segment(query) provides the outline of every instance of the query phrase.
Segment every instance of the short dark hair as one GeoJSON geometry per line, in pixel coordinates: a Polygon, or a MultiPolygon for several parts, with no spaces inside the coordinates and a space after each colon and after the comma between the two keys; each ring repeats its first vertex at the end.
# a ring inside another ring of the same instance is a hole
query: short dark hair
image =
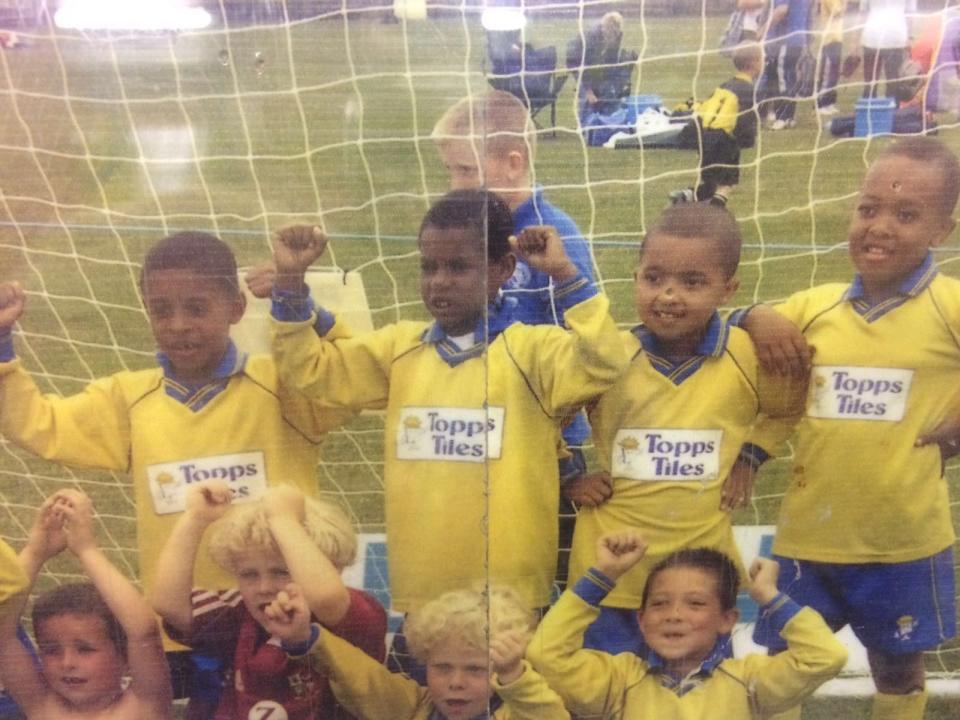
{"type": "Polygon", "coordinates": [[[146,278],[152,273],[164,270],[190,270],[202,277],[216,282],[226,291],[232,294],[240,293],[236,260],[232,250],[227,244],[212,234],[199,231],[182,231],[166,237],[155,244],[148,250],[140,275],[140,289],[144,291],[146,278]]]}
{"type": "Polygon", "coordinates": [[[936,165],[941,172],[942,184],[938,203],[943,213],[947,216],[952,215],[960,197],[960,161],[957,156],[946,144],[935,138],[924,136],[907,136],[897,140],[889,145],[880,153],[879,158],[899,155],[918,162],[936,165]]]}
{"type": "Polygon", "coordinates": [[[479,244],[486,242],[488,261],[498,261],[511,252],[509,238],[513,233],[513,219],[508,206],[495,194],[484,189],[455,190],[446,194],[429,209],[422,222],[419,233],[420,237],[428,227],[440,230],[455,229],[473,230],[479,244]]]}
{"type": "Polygon", "coordinates": [[[108,637],[122,656],[127,657],[127,639],[124,630],[92,583],[77,583],[63,585],[41,595],[35,602],[31,617],[35,635],[39,635],[41,626],[50,619],[68,614],[99,617],[104,623],[108,637]]]}
{"type": "Polygon", "coordinates": [[[717,595],[723,611],[735,608],[740,579],[737,566],[726,554],[713,549],[700,547],[683,549],[675,552],[654,566],[647,579],[642,594],[641,608],[645,609],[652,586],[656,576],[665,570],[684,567],[697,569],[714,576],[717,582],[717,595]]]}
{"type": "Polygon", "coordinates": [[[740,43],[733,48],[732,55],[732,61],[735,69],[741,72],[749,72],[761,66],[763,62],[763,53],[761,45],[757,42],[748,42],[740,43]]]}
{"type": "Polygon", "coordinates": [[[732,214],[726,210],[707,203],[682,203],[666,209],[647,232],[640,248],[639,256],[642,260],[646,242],[657,235],[667,235],[694,240],[706,240],[714,242],[720,251],[721,257],[721,268],[728,279],[735,275],[739,264],[742,239],[738,225],[732,214]]]}

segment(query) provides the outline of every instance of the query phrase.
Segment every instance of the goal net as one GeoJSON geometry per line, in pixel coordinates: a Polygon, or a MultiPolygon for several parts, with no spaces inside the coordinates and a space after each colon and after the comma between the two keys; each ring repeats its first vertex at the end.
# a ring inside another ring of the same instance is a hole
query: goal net
{"type": "MultiPolygon", "coordinates": [[[[419,299],[416,231],[427,206],[449,187],[430,134],[442,112],[462,96],[486,89],[493,74],[480,2],[341,0],[208,0],[190,5],[209,12],[209,25],[176,30],[103,28],[109,24],[54,22],[55,4],[41,0],[0,0],[0,28],[16,35],[0,49],[0,281],[20,280],[29,303],[15,335],[16,352],[45,392],[70,395],[98,376],[154,364],[154,346],[137,287],[140,262],[151,243],[179,229],[214,232],[233,247],[242,266],[268,258],[270,231],[297,220],[322,224],[332,239],[324,271],[353,286],[346,304],[377,327],[401,319],[427,319],[419,299]]],[[[858,184],[870,159],[889,141],[882,137],[835,137],[810,96],[798,100],[795,127],[778,132],[761,129],[754,149],[743,152],[740,184],[729,202],[746,241],[735,305],[781,299],[800,289],[852,276],[844,242],[858,184]]],[[[632,274],[638,240],[674,190],[695,183],[697,154],[674,149],[614,150],[589,145],[579,125],[576,80],[569,79],[556,95],[554,127],[549,104],[536,115],[539,134],[534,176],[555,204],[572,215],[589,241],[597,277],[622,327],[636,323],[632,297],[632,274]]],[[[658,95],[667,108],[707,96],[734,71],[717,44],[734,3],[720,0],[643,0],[631,3],[525,0],[521,43],[556,48],[557,70],[564,75],[567,45],[593,27],[604,12],[618,9],[624,16],[622,48],[637,52],[628,77],[630,95],[658,95]]],[[[133,498],[126,476],[74,471],[38,459],[0,439],[0,536],[20,548],[42,499],[62,486],[78,483],[92,496],[110,556],[132,574],[136,571],[133,498]]],[[[323,489],[349,508],[363,533],[383,532],[382,423],[377,415],[364,415],[329,437],[317,475],[323,489]]],[[[773,525],[786,478],[786,459],[765,467],[751,507],[735,516],[739,526],[773,525]]],[[[929,654],[929,667],[955,680],[960,672],[960,645],[953,643],[929,654]]],[[[941,139],[960,151],[956,104],[934,115],[941,139]]],[[[849,116],[862,89],[860,74],[840,80],[838,107],[849,116]]],[[[76,578],[76,567],[58,559],[43,576],[43,585],[76,578]]],[[[936,255],[943,273],[960,276],[960,260],[952,244],[936,255]]],[[[960,520],[957,465],[948,467],[955,517],[960,520]]],[[[920,4],[923,17],[945,9],[945,0],[920,4]]]]}

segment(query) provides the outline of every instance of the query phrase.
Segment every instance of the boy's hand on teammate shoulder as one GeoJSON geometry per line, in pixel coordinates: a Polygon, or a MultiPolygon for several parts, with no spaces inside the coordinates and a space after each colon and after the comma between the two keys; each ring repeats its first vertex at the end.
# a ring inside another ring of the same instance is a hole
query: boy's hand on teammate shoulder
{"type": "Polygon", "coordinates": [[[578,269],[567,255],[562,241],[554,227],[550,226],[530,226],[522,230],[515,236],[510,237],[511,248],[515,254],[527,262],[530,266],[547,274],[554,279],[561,282],[574,278],[578,273],[578,269]]]}
{"type": "Polygon", "coordinates": [[[268,488],[262,499],[263,507],[268,521],[284,518],[289,518],[301,524],[305,518],[305,499],[303,493],[298,489],[288,485],[279,485],[268,488]]]}
{"type": "Polygon", "coordinates": [[[507,685],[517,680],[521,675],[523,671],[522,659],[530,638],[529,634],[517,629],[491,635],[489,642],[489,654],[492,671],[501,685],[507,685]]]}
{"type": "Polygon", "coordinates": [[[68,549],[77,556],[88,550],[96,548],[97,544],[94,528],[94,512],[92,502],[86,494],[78,490],[65,489],[55,493],[56,503],[55,507],[59,509],[64,519],[64,531],[66,536],[68,549]]]}
{"type": "Polygon", "coordinates": [[[751,501],[756,472],[750,463],[738,459],[734,464],[722,487],[720,509],[724,511],[732,511],[747,506],[751,501]]]}
{"type": "Polygon", "coordinates": [[[611,479],[608,473],[602,471],[596,473],[581,475],[566,482],[562,488],[563,495],[568,500],[584,507],[596,507],[603,504],[611,497],[613,492],[611,479]]]}
{"type": "Polygon", "coordinates": [[[742,322],[742,327],[749,334],[754,346],[757,357],[763,369],[770,373],[801,378],[811,369],[813,351],[800,331],[792,322],[768,306],[760,304],[753,307],[742,322]]]}
{"type": "Polygon", "coordinates": [[[777,586],[777,581],[780,569],[777,561],[767,558],[759,557],[750,565],[749,576],[751,581],[750,596],[757,604],[762,606],[772,601],[779,593],[777,586]]]}
{"type": "Polygon", "coordinates": [[[284,643],[290,645],[302,644],[310,640],[311,630],[311,617],[307,602],[299,586],[294,583],[289,583],[284,590],[280,591],[271,603],[264,609],[265,623],[265,629],[272,635],[277,637],[284,643]]]}
{"type": "Polygon", "coordinates": [[[606,534],[600,537],[597,542],[597,551],[596,568],[612,580],[616,580],[638,563],[646,553],[647,544],[638,531],[628,529],[606,534]]]}
{"type": "Polygon", "coordinates": [[[318,226],[300,225],[290,225],[274,233],[273,241],[274,261],[276,268],[275,288],[286,292],[299,293],[303,290],[305,272],[313,262],[322,255],[327,245],[327,237],[318,226]]]}
{"type": "Polygon", "coordinates": [[[249,268],[245,275],[244,280],[249,291],[255,298],[270,298],[277,276],[277,267],[273,260],[268,260],[259,263],[249,268]]]}
{"type": "Polygon", "coordinates": [[[221,480],[208,480],[192,486],[187,490],[185,501],[185,516],[199,523],[205,527],[224,516],[229,509],[232,502],[232,492],[228,484],[221,480]]]}
{"type": "Polygon", "coordinates": [[[954,415],[946,419],[930,432],[919,436],[915,443],[915,447],[922,447],[936,443],[940,447],[941,456],[944,461],[960,453],[960,415],[954,415]]]}
{"type": "Polygon", "coordinates": [[[7,333],[22,315],[25,304],[25,294],[19,282],[12,282],[0,283],[0,333],[7,333]]]}

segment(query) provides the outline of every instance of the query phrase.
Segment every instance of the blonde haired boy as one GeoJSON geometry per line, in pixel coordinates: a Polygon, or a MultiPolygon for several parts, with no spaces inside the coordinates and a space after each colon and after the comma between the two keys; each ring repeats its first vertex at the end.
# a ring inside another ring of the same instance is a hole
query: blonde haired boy
{"type": "Polygon", "coordinates": [[[427,687],[388,670],[327,630],[311,633],[302,604],[294,597],[286,604],[278,602],[269,610],[270,615],[287,624],[291,639],[310,642],[309,656],[329,673],[337,700],[352,714],[365,720],[472,720],[480,717],[498,720],[564,720],[570,718],[559,697],[522,657],[533,628],[533,618],[522,599],[510,589],[493,587],[484,592],[465,590],[451,591],[433,600],[408,617],[406,628],[409,645],[418,660],[426,665],[427,687]]]}
{"type": "Polygon", "coordinates": [[[282,709],[290,720],[331,717],[335,706],[326,677],[305,660],[288,658],[289,648],[273,632],[266,610],[280,595],[299,597],[316,620],[381,661],[384,655],[385,611],[373,597],[343,585],[339,572],[356,557],[356,540],[350,523],[335,506],[308,497],[288,486],[271,487],[258,503],[242,506],[229,513],[232,496],[229,486],[223,481],[211,481],[192,487],[187,496],[187,506],[160,555],[152,601],[172,638],[219,658],[226,670],[224,688],[216,707],[203,707],[192,699],[188,717],[221,719],[260,717],[254,713],[282,709]],[[235,576],[237,587],[225,590],[191,589],[192,566],[203,535],[211,523],[222,518],[210,541],[210,553],[219,566],[235,576]]]}

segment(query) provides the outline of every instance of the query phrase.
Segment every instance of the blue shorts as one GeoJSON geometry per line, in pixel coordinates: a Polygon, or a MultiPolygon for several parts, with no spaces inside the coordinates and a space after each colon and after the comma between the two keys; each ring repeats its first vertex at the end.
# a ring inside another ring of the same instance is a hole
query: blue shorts
{"type": "MultiPolygon", "coordinates": [[[[893,654],[910,654],[934,648],[956,635],[956,612],[953,549],[949,548],[928,558],[902,563],[841,564],[799,560],[773,555],[780,565],[778,587],[800,605],[807,605],[817,610],[835,632],[848,623],[865,648],[893,654]]],[[[769,648],[772,653],[783,651],[787,644],[758,625],[754,633],[754,641],[769,648]]]]}

